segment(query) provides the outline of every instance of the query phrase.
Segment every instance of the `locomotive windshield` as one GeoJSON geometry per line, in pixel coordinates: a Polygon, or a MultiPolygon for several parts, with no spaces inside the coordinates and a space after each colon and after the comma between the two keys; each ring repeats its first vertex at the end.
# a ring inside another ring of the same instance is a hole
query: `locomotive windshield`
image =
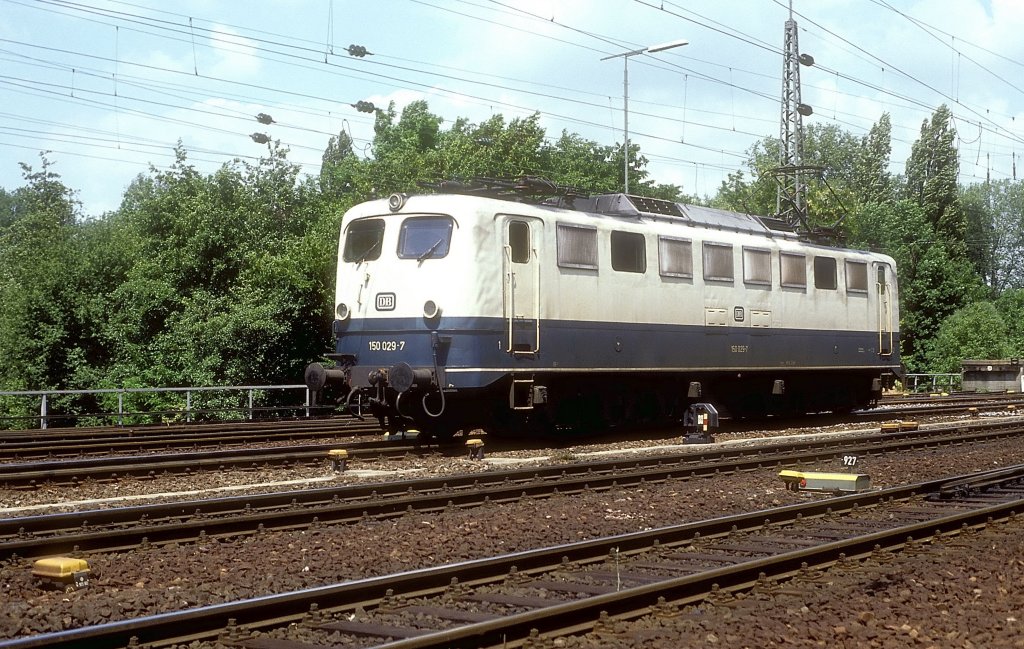
{"type": "Polygon", "coordinates": [[[343,252],[343,261],[348,262],[355,262],[372,261],[378,259],[381,255],[385,224],[382,219],[363,219],[351,223],[346,234],[343,252]]]}
{"type": "Polygon", "coordinates": [[[415,217],[407,219],[402,224],[399,237],[398,254],[399,258],[406,259],[410,258],[422,261],[428,258],[440,258],[446,256],[448,252],[453,225],[451,217],[430,216],[428,217],[415,217]]]}

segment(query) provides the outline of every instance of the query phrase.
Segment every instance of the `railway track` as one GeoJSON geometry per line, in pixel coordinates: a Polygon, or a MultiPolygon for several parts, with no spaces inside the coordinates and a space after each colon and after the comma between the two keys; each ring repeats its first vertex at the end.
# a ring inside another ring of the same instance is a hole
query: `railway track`
{"type": "MultiPolygon", "coordinates": [[[[361,421],[348,416],[323,419],[265,422],[230,422],[214,424],[163,426],[140,426],[124,428],[64,428],[41,430],[0,431],[0,462],[46,461],[103,455],[152,453],[248,446],[256,444],[280,444],[340,435],[349,436],[378,435],[380,430],[375,421],[361,421]]],[[[879,408],[856,412],[856,419],[871,420],[966,413],[972,408],[984,411],[1004,409],[1009,406],[1024,407],[1024,394],[1008,394],[930,396],[889,398],[882,400],[879,408]]],[[[822,417],[806,418],[811,424],[822,417]]]]}
{"type": "MultiPolygon", "coordinates": [[[[325,452],[342,447],[356,460],[371,458],[399,457],[411,453],[422,453],[427,447],[453,454],[461,453],[461,447],[428,447],[376,440],[254,448],[233,445],[263,441],[266,435],[307,435],[323,438],[329,430],[366,434],[372,432],[368,424],[347,419],[339,428],[332,428],[332,424],[321,422],[312,427],[297,426],[294,430],[272,428],[253,437],[228,429],[200,443],[194,440],[191,445],[196,450],[185,453],[161,453],[129,454],[126,450],[137,449],[135,442],[128,440],[100,442],[90,447],[85,441],[78,442],[76,448],[83,449],[84,456],[22,462],[20,453],[44,453],[45,442],[33,441],[31,447],[19,446],[17,440],[0,443],[0,467],[0,486],[16,489],[32,489],[42,485],[75,485],[87,481],[113,482],[129,476],[144,479],[164,475],[192,475],[200,471],[249,470],[272,466],[311,466],[325,462],[325,452]],[[109,448],[113,442],[123,454],[92,456],[88,452],[109,448]],[[217,450],[197,450],[208,446],[218,446],[217,450]]],[[[877,420],[966,412],[972,408],[977,413],[987,408],[976,400],[961,404],[945,406],[934,405],[858,413],[858,418],[877,420]]],[[[987,407],[994,410],[1004,410],[1022,400],[1011,394],[1011,399],[999,399],[989,402],[987,407]]],[[[151,448],[180,448],[187,445],[186,440],[176,439],[173,444],[161,446],[163,440],[146,439],[144,445],[151,448]]],[[[76,444],[69,444],[65,449],[69,452],[76,444]]]]}
{"type": "Polygon", "coordinates": [[[879,405],[893,405],[916,404],[924,402],[955,404],[960,403],[993,402],[1004,401],[1017,404],[1022,397],[1021,393],[1009,392],[991,392],[987,393],[969,392],[953,392],[949,393],[939,392],[930,393],[915,393],[886,395],[879,401],[879,405]]]}
{"type": "Polygon", "coordinates": [[[1024,526],[1018,515],[1024,505],[1024,465],[1011,468],[940,480],[580,542],[193,609],[1,642],[4,649],[89,647],[162,646],[200,641],[247,649],[300,649],[354,643],[400,649],[455,647],[507,647],[582,632],[627,633],[620,625],[646,615],[675,616],[686,606],[714,606],[733,598],[733,593],[752,589],[770,592],[791,581],[812,580],[828,569],[846,570],[862,561],[884,563],[891,552],[926,550],[927,545],[993,526],[1007,525],[1006,534],[1018,535],[1024,526]]]}
{"type": "Polygon", "coordinates": [[[307,466],[326,465],[329,451],[341,448],[347,451],[350,458],[362,461],[401,457],[411,454],[421,455],[438,452],[438,447],[374,439],[359,441],[347,440],[341,443],[299,445],[287,447],[237,448],[179,453],[93,457],[20,463],[0,463],[0,487],[11,489],[33,489],[43,485],[54,486],[73,486],[87,481],[114,482],[130,477],[144,479],[170,475],[194,475],[203,471],[252,470],[274,466],[307,466]]]}
{"type": "Polygon", "coordinates": [[[242,496],[0,519],[0,559],[39,557],[76,551],[118,551],[145,545],[254,534],[262,530],[302,529],[327,524],[343,524],[369,519],[385,520],[416,512],[438,511],[451,507],[468,508],[523,499],[555,497],[587,491],[617,490],[674,480],[708,477],[726,473],[763,470],[770,467],[807,465],[852,454],[866,456],[924,448],[984,442],[1024,434],[1024,422],[1014,421],[895,433],[860,434],[843,438],[838,445],[835,436],[787,441],[780,445],[752,444],[722,448],[687,448],[685,452],[553,465],[547,467],[477,473],[242,496]]]}
{"type": "Polygon", "coordinates": [[[883,399],[875,408],[856,412],[857,418],[874,420],[889,418],[900,418],[930,415],[947,415],[967,413],[973,411],[984,412],[1004,410],[1013,410],[1024,407],[1024,395],[1016,393],[973,395],[952,395],[941,397],[926,396],[894,399],[883,399]]]}
{"type": "Polygon", "coordinates": [[[42,431],[9,431],[0,433],[0,461],[47,460],[119,453],[161,452],[186,449],[218,448],[266,443],[294,442],[343,435],[347,437],[379,434],[379,429],[375,422],[360,421],[353,418],[333,418],[321,420],[304,420],[281,422],[234,422],[227,424],[207,424],[190,426],[76,429],[50,429],[42,431]]]}

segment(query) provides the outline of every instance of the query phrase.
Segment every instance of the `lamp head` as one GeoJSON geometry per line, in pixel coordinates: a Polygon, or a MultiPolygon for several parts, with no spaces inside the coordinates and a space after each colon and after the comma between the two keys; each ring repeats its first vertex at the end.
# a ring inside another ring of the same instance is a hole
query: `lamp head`
{"type": "Polygon", "coordinates": [[[666,50],[682,46],[688,45],[689,41],[685,39],[676,40],[664,43],[647,48],[647,53],[652,53],[666,50]]]}

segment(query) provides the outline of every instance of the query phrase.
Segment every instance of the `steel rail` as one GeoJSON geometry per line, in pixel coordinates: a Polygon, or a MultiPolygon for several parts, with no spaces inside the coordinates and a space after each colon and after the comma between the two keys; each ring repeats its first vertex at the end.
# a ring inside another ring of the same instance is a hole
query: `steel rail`
{"type": "Polygon", "coordinates": [[[901,406],[894,408],[877,408],[854,412],[856,418],[862,420],[880,420],[919,416],[946,415],[972,412],[972,410],[983,411],[1004,409],[1008,406],[1017,406],[1024,405],[1024,397],[1016,396],[1017,397],[1000,400],[973,400],[960,402],[956,404],[939,402],[901,406]]]}
{"type": "Polygon", "coordinates": [[[58,484],[77,484],[87,480],[114,480],[129,476],[150,478],[162,474],[192,474],[202,470],[251,469],[274,465],[300,464],[311,465],[325,462],[329,450],[343,448],[349,451],[349,456],[362,459],[403,457],[408,454],[437,452],[437,446],[398,445],[394,442],[371,440],[299,445],[291,447],[277,447],[209,450],[180,453],[115,456],[19,463],[0,463],[0,485],[9,488],[31,488],[47,482],[58,484]]]}
{"type": "Polygon", "coordinates": [[[192,447],[204,447],[286,441],[341,435],[350,436],[376,434],[380,431],[376,425],[344,423],[278,427],[245,428],[241,427],[221,430],[209,430],[197,429],[170,431],[166,429],[140,434],[136,431],[111,436],[107,430],[88,436],[66,436],[47,438],[14,438],[0,434],[0,458],[34,458],[73,457],[104,452],[113,452],[178,449],[192,447]]]}
{"type": "Polygon", "coordinates": [[[182,422],[163,424],[145,424],[109,426],[56,427],[44,429],[16,429],[0,431],[0,443],[10,440],[68,440],[88,438],[98,435],[130,437],[198,432],[232,432],[240,430],[276,429],[293,427],[306,428],[367,425],[368,421],[361,421],[350,416],[315,417],[304,418],[236,420],[210,422],[182,422]]]}
{"type": "Polygon", "coordinates": [[[1023,399],[1020,392],[989,392],[985,393],[973,392],[948,392],[943,394],[929,393],[921,393],[884,396],[878,401],[878,405],[903,404],[911,404],[925,402],[932,402],[940,404],[954,402],[966,402],[979,401],[983,402],[994,401],[1009,401],[1015,403],[1023,399]]]}

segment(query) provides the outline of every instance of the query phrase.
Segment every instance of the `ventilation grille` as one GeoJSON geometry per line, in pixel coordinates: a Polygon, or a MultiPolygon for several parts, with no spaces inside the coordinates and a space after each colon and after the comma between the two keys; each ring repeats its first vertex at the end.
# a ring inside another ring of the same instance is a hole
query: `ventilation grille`
{"type": "Polygon", "coordinates": [[[639,212],[687,218],[682,211],[677,203],[662,199],[651,198],[629,195],[628,199],[639,212]]]}

